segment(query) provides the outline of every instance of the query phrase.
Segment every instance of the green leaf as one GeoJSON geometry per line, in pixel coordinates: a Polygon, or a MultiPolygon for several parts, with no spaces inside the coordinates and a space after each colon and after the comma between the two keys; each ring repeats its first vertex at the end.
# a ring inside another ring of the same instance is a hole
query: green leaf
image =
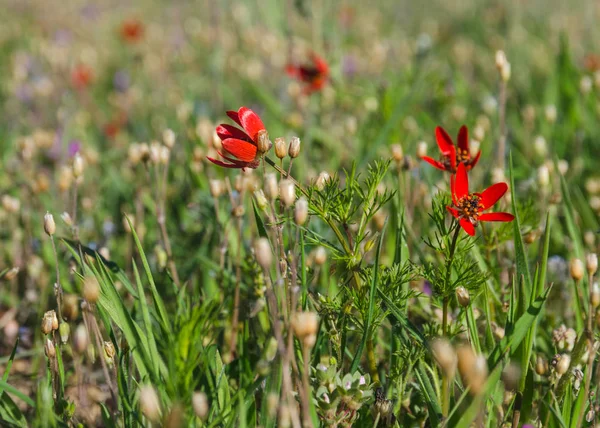
{"type": "Polygon", "coordinates": [[[416,367],[415,374],[421,386],[421,391],[423,394],[429,410],[429,416],[432,426],[439,426],[442,415],[442,410],[438,401],[437,396],[426,371],[423,366],[424,362],[420,362],[416,367]]]}
{"type": "Polygon", "coordinates": [[[384,291],[379,288],[377,288],[380,297],[383,301],[388,309],[395,320],[392,324],[397,324],[401,327],[407,330],[418,343],[422,346],[427,347],[427,340],[414,324],[409,320],[401,309],[386,295],[384,291]]]}
{"type": "Polygon", "coordinates": [[[257,226],[258,232],[260,237],[267,238],[268,240],[268,234],[261,215],[258,209],[255,199],[253,197],[252,202],[254,215],[257,226]]]}
{"type": "Polygon", "coordinates": [[[0,379],[0,387],[4,392],[3,396],[8,393],[13,395],[23,401],[28,405],[35,408],[35,403],[25,394],[5,381],[0,379]]]}
{"type": "Polygon", "coordinates": [[[134,260],[132,264],[133,267],[134,275],[137,286],[140,306],[146,335],[148,339],[149,353],[150,360],[154,372],[158,374],[158,362],[160,358],[157,347],[154,332],[150,318],[150,314],[143,287],[137,266],[134,260]]]}

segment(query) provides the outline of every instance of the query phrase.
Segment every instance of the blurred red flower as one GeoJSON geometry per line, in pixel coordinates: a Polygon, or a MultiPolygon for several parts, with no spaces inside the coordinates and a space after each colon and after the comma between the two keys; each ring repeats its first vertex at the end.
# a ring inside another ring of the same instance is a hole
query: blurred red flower
{"type": "Polygon", "coordinates": [[[259,159],[257,159],[258,149],[257,142],[260,131],[265,131],[265,127],[262,121],[258,115],[250,109],[245,107],[240,107],[238,111],[227,111],[227,115],[243,129],[226,124],[222,124],[216,127],[216,132],[222,142],[222,146],[223,152],[218,153],[226,162],[208,157],[208,160],[217,165],[228,168],[256,168],[259,164],[259,159]]]}
{"type": "Polygon", "coordinates": [[[436,127],[436,140],[442,156],[440,161],[424,155],[422,159],[438,169],[455,173],[457,167],[457,163],[465,165],[467,171],[473,168],[477,163],[480,157],[481,152],[478,152],[476,156],[472,159],[469,147],[468,128],[463,125],[460,129],[458,135],[458,147],[455,147],[454,143],[446,131],[441,127],[436,127]]]}
{"type": "Polygon", "coordinates": [[[291,76],[305,83],[304,92],[307,94],[321,90],[327,82],[329,77],[329,68],[326,61],[321,57],[314,53],[310,53],[310,57],[312,64],[296,65],[288,64],[286,67],[286,72],[291,76]]]}
{"type": "Polygon", "coordinates": [[[143,37],[145,29],[143,23],[136,19],[128,19],[123,22],[120,29],[120,34],[122,38],[125,42],[133,44],[139,42],[143,37]]]}
{"type": "Polygon", "coordinates": [[[447,206],[447,210],[458,220],[461,227],[472,237],[475,233],[475,228],[481,221],[493,221],[508,222],[513,221],[514,217],[511,213],[501,212],[483,213],[483,211],[488,209],[494,205],[506,192],[508,189],[507,183],[496,183],[489,187],[481,193],[469,193],[469,185],[468,181],[467,170],[464,164],[460,163],[458,166],[456,176],[451,176],[451,190],[453,206],[447,206]]]}
{"type": "Polygon", "coordinates": [[[71,81],[73,86],[77,89],[81,90],[87,88],[91,83],[93,79],[93,70],[88,66],[84,64],[79,64],[71,71],[71,81]]]}

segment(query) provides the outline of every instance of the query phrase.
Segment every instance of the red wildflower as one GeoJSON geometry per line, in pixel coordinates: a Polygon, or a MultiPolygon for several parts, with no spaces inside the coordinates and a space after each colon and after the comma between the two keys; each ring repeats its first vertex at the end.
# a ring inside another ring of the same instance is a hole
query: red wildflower
{"type": "Polygon", "coordinates": [[[223,151],[218,154],[228,162],[224,162],[219,160],[208,157],[208,160],[217,165],[228,168],[256,168],[259,164],[257,143],[260,131],[265,131],[265,127],[259,116],[250,109],[245,107],[240,107],[238,111],[227,111],[227,115],[243,129],[241,129],[225,124],[221,124],[216,128],[216,132],[222,142],[223,151]]]}
{"type": "Polygon", "coordinates": [[[310,58],[313,64],[307,65],[296,65],[288,64],[286,67],[286,71],[290,76],[300,80],[306,84],[304,91],[307,94],[321,90],[327,82],[329,75],[329,68],[326,61],[321,57],[314,53],[310,53],[310,58]]]}
{"type": "Polygon", "coordinates": [[[71,75],[71,81],[73,85],[76,89],[84,89],[92,83],[93,77],[93,73],[92,69],[88,66],[84,64],[79,64],[72,70],[71,75]]]}
{"type": "Polygon", "coordinates": [[[441,170],[456,173],[457,163],[465,165],[467,171],[471,169],[477,164],[481,152],[478,152],[476,156],[472,159],[469,148],[468,128],[463,125],[460,129],[458,135],[458,147],[456,147],[447,132],[441,127],[436,127],[436,140],[442,155],[440,162],[424,155],[421,159],[441,170]]]}
{"type": "Polygon", "coordinates": [[[506,183],[496,183],[489,187],[481,193],[469,193],[467,170],[463,162],[458,165],[456,176],[451,176],[451,190],[453,206],[447,206],[448,211],[458,220],[461,227],[472,237],[475,233],[475,228],[480,221],[494,221],[509,222],[513,220],[514,216],[509,213],[502,212],[482,213],[495,204],[507,191],[508,187],[506,183]]]}
{"type": "Polygon", "coordinates": [[[128,19],[123,22],[120,29],[120,34],[123,40],[128,43],[135,43],[139,42],[142,38],[144,34],[144,26],[142,22],[136,19],[128,19]]]}

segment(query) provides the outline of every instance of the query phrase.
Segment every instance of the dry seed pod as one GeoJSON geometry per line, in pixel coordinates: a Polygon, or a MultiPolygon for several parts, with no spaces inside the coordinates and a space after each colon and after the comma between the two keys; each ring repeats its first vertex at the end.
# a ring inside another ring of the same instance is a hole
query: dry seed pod
{"type": "Polygon", "coordinates": [[[586,267],[589,275],[594,275],[596,272],[598,268],[598,258],[596,253],[591,253],[587,255],[586,260],[586,267]]]}
{"type": "Polygon", "coordinates": [[[257,148],[259,153],[265,153],[269,151],[272,146],[272,144],[269,138],[268,132],[267,131],[263,129],[258,132],[257,141],[257,148]]]}
{"type": "Polygon", "coordinates": [[[194,392],[192,399],[192,405],[195,415],[203,421],[207,419],[210,409],[207,396],[204,392],[194,392]]]}
{"type": "Polygon", "coordinates": [[[304,196],[302,196],[295,202],[294,217],[295,223],[300,226],[305,224],[308,217],[308,202],[304,196]]]}
{"type": "Polygon", "coordinates": [[[470,392],[475,395],[479,394],[482,390],[487,379],[488,372],[486,358],[482,355],[476,355],[470,346],[462,346],[457,350],[458,362],[458,369],[464,384],[470,388],[470,392]]]}
{"type": "Polygon", "coordinates": [[[100,295],[100,286],[97,279],[94,275],[85,275],[83,283],[83,296],[86,301],[93,304],[97,302],[100,295]]]}
{"type": "Polygon", "coordinates": [[[47,235],[52,236],[56,231],[56,225],[53,216],[48,211],[44,216],[44,229],[47,235]]]}
{"type": "Polygon", "coordinates": [[[298,339],[302,342],[304,346],[311,348],[314,346],[319,327],[319,320],[318,315],[314,312],[297,312],[292,319],[291,323],[294,333],[298,339]]]}
{"type": "Polygon", "coordinates": [[[73,337],[73,343],[75,351],[80,354],[84,353],[88,346],[88,333],[86,328],[84,324],[79,324],[75,330],[73,337]]]}
{"type": "Polygon", "coordinates": [[[459,304],[463,307],[467,307],[469,305],[470,301],[470,295],[468,291],[465,287],[461,286],[460,286],[455,289],[457,299],[459,304]]]}
{"type": "Polygon", "coordinates": [[[273,256],[269,242],[267,238],[261,237],[256,240],[254,246],[255,255],[257,262],[261,268],[268,270],[271,266],[273,261],[273,256]]]}
{"type": "Polygon", "coordinates": [[[160,419],[160,412],[161,412],[159,399],[157,394],[155,390],[151,385],[145,385],[140,388],[139,397],[140,409],[144,416],[148,418],[151,422],[158,422],[160,419]]]}
{"type": "Polygon", "coordinates": [[[431,345],[432,354],[438,364],[447,377],[450,379],[454,378],[457,365],[457,355],[451,344],[446,339],[440,338],[434,340],[431,345]]]}
{"type": "Polygon", "coordinates": [[[285,179],[280,181],[279,186],[279,190],[280,198],[283,203],[287,208],[291,207],[294,203],[296,199],[296,192],[294,183],[290,179],[285,179]]]}
{"type": "Polygon", "coordinates": [[[288,150],[288,154],[290,158],[294,158],[298,157],[300,150],[301,142],[299,138],[297,137],[293,137],[290,142],[289,148],[288,150]]]}
{"type": "Polygon", "coordinates": [[[575,281],[579,281],[583,278],[584,274],[584,268],[583,263],[580,259],[574,258],[570,260],[570,264],[569,265],[571,278],[575,280],[575,281]]]}
{"type": "Polygon", "coordinates": [[[279,137],[275,139],[275,152],[276,156],[280,159],[282,159],[286,156],[288,151],[287,144],[284,138],[283,137],[279,137]]]}

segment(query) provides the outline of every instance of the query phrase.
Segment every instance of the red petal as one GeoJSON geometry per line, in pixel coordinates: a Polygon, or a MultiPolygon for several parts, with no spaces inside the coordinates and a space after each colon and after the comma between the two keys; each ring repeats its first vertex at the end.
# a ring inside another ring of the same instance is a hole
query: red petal
{"type": "Polygon", "coordinates": [[[458,218],[459,218],[459,214],[457,210],[456,209],[449,206],[446,206],[447,210],[450,212],[453,217],[458,218]]]}
{"type": "Polygon", "coordinates": [[[484,213],[479,216],[479,220],[482,221],[488,221],[509,222],[513,220],[514,220],[514,216],[512,214],[503,212],[495,212],[493,213],[484,213]]]}
{"type": "Polygon", "coordinates": [[[222,141],[229,138],[233,138],[243,140],[250,142],[251,140],[249,136],[244,132],[238,128],[230,125],[224,124],[220,124],[222,125],[217,126],[216,131],[217,134],[222,141]]]}
{"type": "Polygon", "coordinates": [[[439,126],[435,130],[436,136],[436,140],[439,148],[442,154],[450,157],[451,151],[455,151],[454,144],[452,140],[445,130],[439,126]]]}
{"type": "Polygon", "coordinates": [[[298,77],[299,75],[299,68],[296,66],[291,64],[287,64],[285,69],[287,74],[292,77],[298,77]]]}
{"type": "Polygon", "coordinates": [[[245,107],[241,107],[238,112],[238,115],[243,128],[252,140],[256,142],[258,132],[265,129],[265,127],[259,116],[250,109],[245,107]]]}
{"type": "Polygon", "coordinates": [[[471,162],[470,164],[471,168],[476,167],[474,166],[478,163],[481,153],[481,151],[479,151],[475,157],[471,162]]]}
{"type": "Polygon", "coordinates": [[[426,162],[430,164],[436,168],[441,170],[444,171],[446,170],[445,166],[440,162],[430,157],[424,156],[421,159],[426,162]]]}
{"type": "Polygon", "coordinates": [[[454,181],[454,188],[453,193],[457,200],[465,196],[467,196],[469,191],[468,186],[468,178],[466,169],[462,161],[458,166],[456,175],[454,181]]]}
{"type": "Polygon", "coordinates": [[[460,129],[458,135],[458,146],[461,150],[465,150],[468,152],[469,148],[468,131],[467,127],[464,124],[460,129]]]}
{"type": "Polygon", "coordinates": [[[467,233],[471,236],[475,236],[475,228],[473,224],[468,220],[464,218],[459,220],[460,225],[465,231],[467,233]]]}
{"type": "Polygon", "coordinates": [[[457,199],[455,195],[455,174],[451,174],[450,177],[450,189],[452,200],[455,205],[457,204],[457,199]]]}
{"type": "Polygon", "coordinates": [[[240,123],[238,112],[234,111],[227,111],[226,114],[234,121],[239,125],[242,126],[241,121],[240,123]]]}
{"type": "Polygon", "coordinates": [[[481,202],[483,206],[483,210],[487,209],[493,205],[505,194],[508,189],[508,185],[505,183],[496,183],[489,187],[480,194],[481,202]]]}
{"type": "Polygon", "coordinates": [[[230,138],[222,141],[223,149],[233,155],[240,160],[246,162],[250,162],[254,160],[256,156],[257,152],[257,146],[253,144],[239,139],[230,138]]]}
{"type": "Polygon", "coordinates": [[[213,163],[219,166],[227,168],[242,168],[243,166],[235,164],[231,164],[209,157],[207,157],[208,160],[213,163]]]}
{"type": "Polygon", "coordinates": [[[314,53],[312,53],[311,57],[316,69],[318,70],[320,74],[328,74],[328,66],[326,62],[323,58],[319,56],[314,53]]]}

